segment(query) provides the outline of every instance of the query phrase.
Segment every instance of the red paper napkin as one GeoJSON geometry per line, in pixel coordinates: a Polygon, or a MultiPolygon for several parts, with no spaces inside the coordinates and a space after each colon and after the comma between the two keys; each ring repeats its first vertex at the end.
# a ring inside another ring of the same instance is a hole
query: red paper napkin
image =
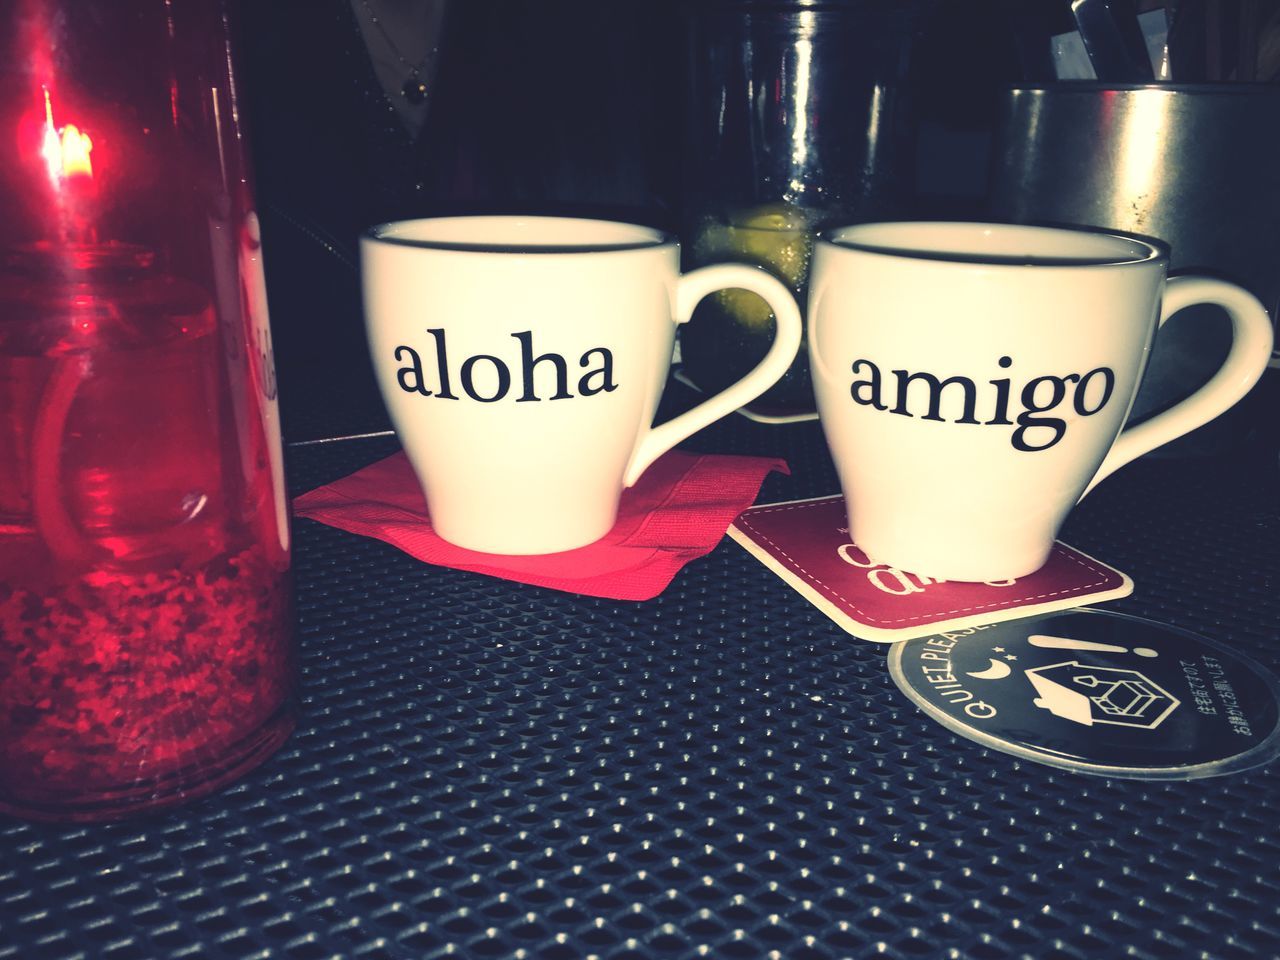
{"type": "Polygon", "coordinates": [[[337,481],[299,496],[294,502],[295,515],[386,542],[425,562],[570,592],[623,600],[648,600],[658,595],[685,564],[712,551],[739,513],[754,502],[765,476],[773,470],[790,473],[783,459],[689,454],[672,450],[648,468],[636,485],[622,494],[618,520],[610,533],[597,542],[575,550],[532,556],[506,556],[468,550],[446,542],[433,532],[421,488],[404,453],[398,453],[337,481]]]}

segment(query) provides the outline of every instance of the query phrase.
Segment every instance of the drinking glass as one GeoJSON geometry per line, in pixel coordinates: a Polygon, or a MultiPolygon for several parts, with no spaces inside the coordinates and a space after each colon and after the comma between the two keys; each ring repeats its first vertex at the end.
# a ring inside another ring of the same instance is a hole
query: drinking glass
{"type": "MultiPolygon", "coordinates": [[[[912,192],[914,156],[905,84],[911,41],[924,4],[827,0],[750,0],[697,4],[688,18],[689,74],[682,229],[686,269],[732,260],[761,266],[788,285],[804,308],[814,232],[826,226],[901,216],[912,192]]],[[[766,304],[754,294],[733,288],[707,298],[681,333],[683,372],[703,391],[716,393],[760,362],[773,338],[774,319],[766,304]]],[[[802,349],[785,376],[749,407],[760,413],[812,413],[814,404],[806,351],[802,349]]]]}

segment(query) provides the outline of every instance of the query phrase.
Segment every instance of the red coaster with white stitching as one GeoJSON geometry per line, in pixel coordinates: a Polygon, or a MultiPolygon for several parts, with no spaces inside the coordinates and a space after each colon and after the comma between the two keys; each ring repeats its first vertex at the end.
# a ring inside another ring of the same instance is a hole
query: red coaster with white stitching
{"type": "Polygon", "coordinates": [[[1058,541],[1047,563],[1039,570],[1020,579],[987,583],[952,582],[923,577],[876,562],[849,541],[843,496],[752,507],[743,512],[729,529],[728,534],[849,633],[864,639],[887,642],[952,631],[1123,597],[1134,591],[1130,577],[1058,541]]]}

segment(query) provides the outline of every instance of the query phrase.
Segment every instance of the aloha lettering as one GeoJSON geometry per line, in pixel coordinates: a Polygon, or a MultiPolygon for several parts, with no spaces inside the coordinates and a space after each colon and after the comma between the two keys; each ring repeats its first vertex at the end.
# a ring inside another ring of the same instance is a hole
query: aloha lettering
{"type": "MultiPolygon", "coordinates": [[[[499,356],[483,354],[467,357],[455,368],[450,363],[445,329],[433,328],[425,331],[431,338],[435,356],[435,379],[429,386],[422,355],[410,345],[396,346],[393,357],[401,364],[396,373],[398,385],[406,392],[446,400],[461,399],[453,390],[455,382],[467,398],[483,403],[493,403],[506,399],[512,392],[513,380],[512,367],[499,356]]],[[[551,352],[535,356],[532,331],[510,333],[519,345],[518,373],[520,378],[516,403],[571,399],[569,363],[563,355],[551,352]],[[547,397],[539,396],[534,373],[540,365],[554,372],[554,391],[547,397]]],[[[597,347],[584,351],[577,363],[583,371],[576,382],[577,396],[591,396],[616,390],[612,354],[607,348],[597,347]]]]}

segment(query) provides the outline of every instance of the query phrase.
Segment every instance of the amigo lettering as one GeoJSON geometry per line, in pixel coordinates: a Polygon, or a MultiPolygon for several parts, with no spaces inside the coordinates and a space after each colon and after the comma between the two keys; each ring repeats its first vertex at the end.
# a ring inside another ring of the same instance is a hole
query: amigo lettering
{"type": "MultiPolygon", "coordinates": [[[[942,379],[929,372],[910,372],[905,369],[890,370],[887,377],[870,359],[858,359],[852,363],[850,394],[855,403],[891,414],[946,423],[941,413],[943,391],[960,398],[961,414],[952,423],[993,426],[1017,426],[1010,437],[1013,448],[1031,453],[1052,448],[1066,435],[1067,421],[1062,417],[1049,415],[1066,403],[1079,417],[1089,417],[1101,411],[1109,402],[1115,389],[1115,373],[1110,367],[1098,367],[1084,374],[1046,375],[1028,380],[1017,393],[1016,417],[1014,413],[1012,379],[1008,377],[990,379],[980,392],[990,396],[981,403],[979,385],[968,377],[957,375],[942,379]]],[[[997,362],[1004,370],[1012,366],[1012,359],[1004,355],[997,362]]]]}
{"type": "MultiPolygon", "coordinates": [[[[570,390],[570,364],[563,355],[551,352],[535,355],[532,331],[516,332],[509,335],[519,344],[519,359],[511,365],[499,356],[483,354],[467,357],[455,368],[450,361],[445,330],[439,328],[425,330],[432,340],[430,350],[435,351],[434,380],[429,383],[422,353],[409,345],[396,346],[394,358],[400,365],[396,374],[399,387],[406,392],[446,400],[461,399],[454,391],[455,384],[467,398],[483,403],[495,403],[513,393],[513,367],[520,378],[514,403],[569,399],[576,395],[570,390]],[[554,379],[554,390],[546,397],[539,395],[535,375],[539,368],[550,372],[554,379]]],[[[576,363],[582,372],[575,371],[577,396],[590,396],[616,390],[612,353],[605,347],[595,347],[584,352],[576,363]]]]}

